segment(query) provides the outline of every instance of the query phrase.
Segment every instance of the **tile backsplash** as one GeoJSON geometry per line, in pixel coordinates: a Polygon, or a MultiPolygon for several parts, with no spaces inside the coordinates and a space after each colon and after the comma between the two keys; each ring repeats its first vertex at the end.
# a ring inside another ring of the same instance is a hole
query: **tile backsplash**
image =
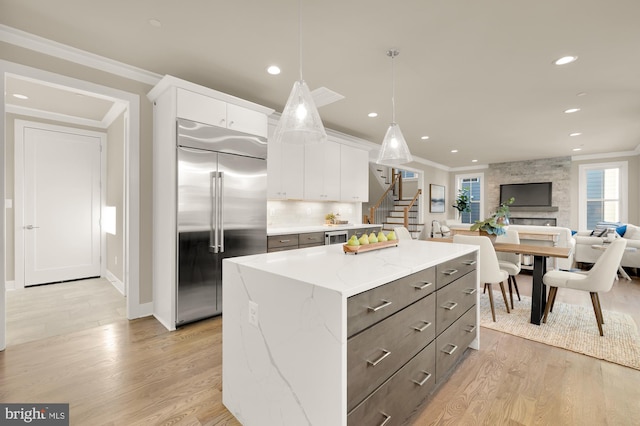
{"type": "Polygon", "coordinates": [[[329,213],[339,214],[339,220],[347,220],[352,224],[362,224],[362,203],[321,202],[301,201],[267,201],[267,227],[274,227],[299,226],[308,226],[321,225],[325,223],[325,215],[329,213]]]}

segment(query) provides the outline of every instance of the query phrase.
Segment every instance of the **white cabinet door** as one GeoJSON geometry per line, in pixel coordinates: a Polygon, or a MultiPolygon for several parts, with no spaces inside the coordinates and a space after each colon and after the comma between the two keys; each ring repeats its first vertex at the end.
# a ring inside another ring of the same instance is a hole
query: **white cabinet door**
{"type": "Polygon", "coordinates": [[[304,188],[303,184],[304,178],[304,147],[301,145],[276,143],[271,139],[268,144],[268,153],[267,166],[268,174],[267,178],[268,188],[268,198],[285,200],[288,199],[302,199],[304,194],[303,192],[304,188]]]}
{"type": "Polygon", "coordinates": [[[227,104],[227,128],[254,135],[267,137],[268,123],[266,114],[236,105],[232,104],[227,104]]]}
{"type": "Polygon", "coordinates": [[[226,127],[227,111],[227,103],[216,99],[183,89],[177,88],[177,117],[221,127],[226,127]]]}
{"type": "Polygon", "coordinates": [[[305,146],[304,177],[304,199],[309,200],[332,201],[340,200],[340,144],[332,142],[324,142],[326,143],[313,144],[305,146]]]}
{"type": "Polygon", "coordinates": [[[368,202],[369,176],[368,151],[341,144],[341,159],[340,166],[341,170],[340,174],[341,178],[341,200],[345,202],[368,202]]]}

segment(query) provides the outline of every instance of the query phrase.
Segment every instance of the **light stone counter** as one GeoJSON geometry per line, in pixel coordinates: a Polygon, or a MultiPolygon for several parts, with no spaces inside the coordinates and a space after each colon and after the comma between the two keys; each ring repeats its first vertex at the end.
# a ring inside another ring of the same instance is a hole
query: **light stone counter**
{"type": "Polygon", "coordinates": [[[280,227],[267,227],[267,235],[269,236],[291,234],[301,233],[322,232],[328,231],[349,230],[375,228],[380,229],[382,225],[376,224],[345,224],[341,225],[310,225],[302,226],[280,227]]]}
{"type": "Polygon", "coordinates": [[[223,402],[243,425],[346,425],[347,399],[346,394],[347,298],[414,273],[477,250],[474,246],[407,240],[401,240],[398,246],[352,255],[343,253],[341,245],[320,246],[301,250],[271,253],[227,259],[223,261],[223,402]]]}

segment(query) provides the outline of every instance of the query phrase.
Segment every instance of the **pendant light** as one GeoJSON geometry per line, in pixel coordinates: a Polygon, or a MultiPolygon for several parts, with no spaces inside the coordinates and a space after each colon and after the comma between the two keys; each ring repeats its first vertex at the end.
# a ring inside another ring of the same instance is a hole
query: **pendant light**
{"type": "Polygon", "coordinates": [[[308,87],[302,76],[302,33],[301,0],[299,0],[299,80],[294,83],[293,87],[273,135],[275,141],[283,143],[308,144],[325,142],[327,139],[327,135],[308,87]]]}
{"type": "Polygon", "coordinates": [[[392,121],[388,128],[382,143],[378,156],[377,163],[382,164],[390,164],[394,165],[408,163],[414,160],[413,159],[401,130],[395,119],[395,74],[394,59],[400,53],[396,50],[390,50],[386,53],[392,60],[392,121]]]}

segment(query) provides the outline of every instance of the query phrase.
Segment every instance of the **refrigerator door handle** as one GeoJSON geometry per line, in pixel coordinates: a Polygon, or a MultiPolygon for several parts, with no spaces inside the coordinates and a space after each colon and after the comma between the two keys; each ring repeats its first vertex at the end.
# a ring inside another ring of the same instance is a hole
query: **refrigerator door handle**
{"type": "Polygon", "coordinates": [[[218,227],[220,231],[220,239],[218,240],[219,248],[219,252],[224,253],[224,172],[219,172],[219,218],[219,222],[218,227]]]}
{"type": "Polygon", "coordinates": [[[209,251],[214,253],[218,253],[218,214],[217,203],[218,181],[216,172],[210,172],[210,183],[211,207],[210,232],[209,251]]]}

